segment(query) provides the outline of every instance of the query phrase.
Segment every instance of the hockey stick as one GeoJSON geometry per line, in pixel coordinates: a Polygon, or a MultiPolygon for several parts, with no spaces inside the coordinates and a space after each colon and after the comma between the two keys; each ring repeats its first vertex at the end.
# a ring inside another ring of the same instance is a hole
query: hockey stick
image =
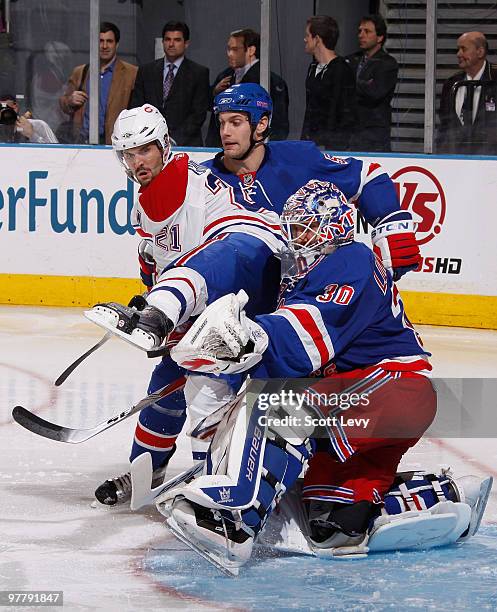
{"type": "Polygon", "coordinates": [[[84,360],[90,355],[104,344],[112,337],[113,333],[110,331],[108,331],[97,344],[92,347],[82,355],[74,361],[71,365],[67,367],[64,371],[56,380],[54,384],[56,386],[60,386],[79,365],[84,360]]]}
{"type": "Polygon", "coordinates": [[[197,464],[173,478],[166,481],[153,489],[151,485],[152,481],[152,461],[150,453],[143,453],[135,458],[131,464],[131,470],[132,494],[130,506],[131,510],[136,510],[144,506],[153,504],[162,493],[181,483],[187,484],[198,474],[203,470],[203,462],[197,464]]]}
{"type": "MultiPolygon", "coordinates": [[[[170,383],[157,391],[145,397],[136,404],[101,423],[92,428],[86,429],[74,429],[58,425],[45,420],[26,409],[21,406],[16,406],[12,412],[12,416],[17,423],[26,429],[40,436],[53,440],[61,442],[78,444],[85,441],[120,422],[132,415],[151,405],[165,396],[170,392],[170,383]]],[[[177,386],[174,390],[178,390],[177,386]]]]}

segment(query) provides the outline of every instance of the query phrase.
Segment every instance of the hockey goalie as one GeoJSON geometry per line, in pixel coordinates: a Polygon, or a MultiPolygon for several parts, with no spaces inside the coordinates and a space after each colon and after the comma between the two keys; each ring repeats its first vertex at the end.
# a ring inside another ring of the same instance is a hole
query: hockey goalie
{"type": "Polygon", "coordinates": [[[192,433],[203,438],[215,431],[201,476],[177,480],[157,498],[157,506],[173,533],[223,570],[234,574],[250,558],[255,541],[268,541],[288,550],[333,557],[365,556],[369,551],[427,548],[463,541],[477,532],[491,487],[491,477],[481,481],[472,477],[453,479],[449,473],[434,475],[423,472],[396,474],[402,455],[418,441],[435,417],[436,394],[428,376],[431,366],[414,328],[409,322],[392,278],[368,247],[354,241],[353,214],[343,194],[331,183],[311,181],[288,199],[280,221],[287,243],[280,300],[277,311],[249,319],[243,311],[247,296],[230,294],[211,304],[170,354],[180,366],[193,363],[198,371],[219,374],[247,371],[251,375],[250,392],[209,417],[192,433]],[[314,396],[344,398],[358,392],[368,400],[351,408],[312,401],[314,396]],[[280,398],[272,408],[273,418],[262,418],[261,395],[280,398]],[[307,401],[287,401],[294,382],[307,401]],[[345,410],[352,426],[345,427],[342,420],[345,410]],[[280,515],[267,521],[279,503],[280,515]]]}

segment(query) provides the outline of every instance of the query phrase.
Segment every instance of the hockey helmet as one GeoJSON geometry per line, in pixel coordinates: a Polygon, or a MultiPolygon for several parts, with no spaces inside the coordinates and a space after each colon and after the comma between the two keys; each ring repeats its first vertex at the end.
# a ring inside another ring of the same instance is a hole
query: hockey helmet
{"type": "Polygon", "coordinates": [[[120,162],[124,167],[128,176],[134,180],[136,180],[133,174],[127,165],[123,155],[124,151],[129,149],[147,144],[155,141],[163,151],[163,160],[165,166],[171,157],[170,141],[167,124],[165,119],[158,109],[148,103],[140,107],[122,111],[115,122],[111,140],[113,148],[120,162]]]}
{"type": "Polygon", "coordinates": [[[260,121],[263,116],[268,116],[270,125],[271,122],[273,107],[271,98],[267,91],[261,86],[255,83],[242,83],[233,86],[218,94],[215,98],[213,111],[216,117],[223,112],[244,112],[249,115],[251,124],[255,125],[260,121]]]}
{"type": "Polygon", "coordinates": [[[354,212],[341,190],[332,183],[315,180],[311,180],[288,199],[284,207],[280,220],[283,234],[291,251],[302,256],[317,255],[331,252],[334,248],[351,243],[354,239],[355,227],[354,212]]]}

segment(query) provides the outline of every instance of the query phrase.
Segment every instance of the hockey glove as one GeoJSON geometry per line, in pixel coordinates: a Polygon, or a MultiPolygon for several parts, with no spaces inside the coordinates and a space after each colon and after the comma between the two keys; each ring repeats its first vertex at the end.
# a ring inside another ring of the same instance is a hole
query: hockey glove
{"type": "Polygon", "coordinates": [[[386,268],[392,274],[394,282],[398,280],[406,273],[417,268],[422,261],[419,249],[415,237],[416,224],[408,211],[398,211],[386,217],[371,231],[371,238],[374,252],[386,268]]]}
{"type": "Polygon", "coordinates": [[[217,300],[206,308],[180,342],[171,349],[171,356],[181,367],[198,372],[207,372],[217,374],[229,374],[238,373],[248,370],[259,362],[268,344],[268,338],[263,328],[247,317],[243,309],[249,298],[243,290],[236,294],[229,294],[217,300]]]}
{"type": "Polygon", "coordinates": [[[140,274],[142,281],[149,291],[153,287],[156,281],[157,274],[156,263],[153,257],[153,247],[152,242],[148,239],[142,239],[138,246],[138,256],[140,268],[140,274]]]}
{"type": "Polygon", "coordinates": [[[110,303],[96,304],[91,310],[85,311],[86,318],[130,343],[146,351],[156,351],[164,342],[168,334],[174,328],[173,324],[163,312],[153,306],[146,305],[142,311],[116,303],[110,303]]]}

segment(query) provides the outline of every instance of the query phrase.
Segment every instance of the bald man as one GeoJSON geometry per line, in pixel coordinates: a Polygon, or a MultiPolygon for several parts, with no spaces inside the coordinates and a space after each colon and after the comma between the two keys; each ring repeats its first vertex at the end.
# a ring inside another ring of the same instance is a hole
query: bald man
{"type": "Polygon", "coordinates": [[[497,154],[497,111],[496,107],[497,89],[497,68],[487,61],[488,45],[485,35],[481,32],[473,31],[462,34],[457,41],[457,58],[460,70],[444,82],[440,104],[440,126],[437,143],[437,152],[463,154],[497,154]],[[470,81],[481,81],[481,86],[471,85],[470,81]]]}

